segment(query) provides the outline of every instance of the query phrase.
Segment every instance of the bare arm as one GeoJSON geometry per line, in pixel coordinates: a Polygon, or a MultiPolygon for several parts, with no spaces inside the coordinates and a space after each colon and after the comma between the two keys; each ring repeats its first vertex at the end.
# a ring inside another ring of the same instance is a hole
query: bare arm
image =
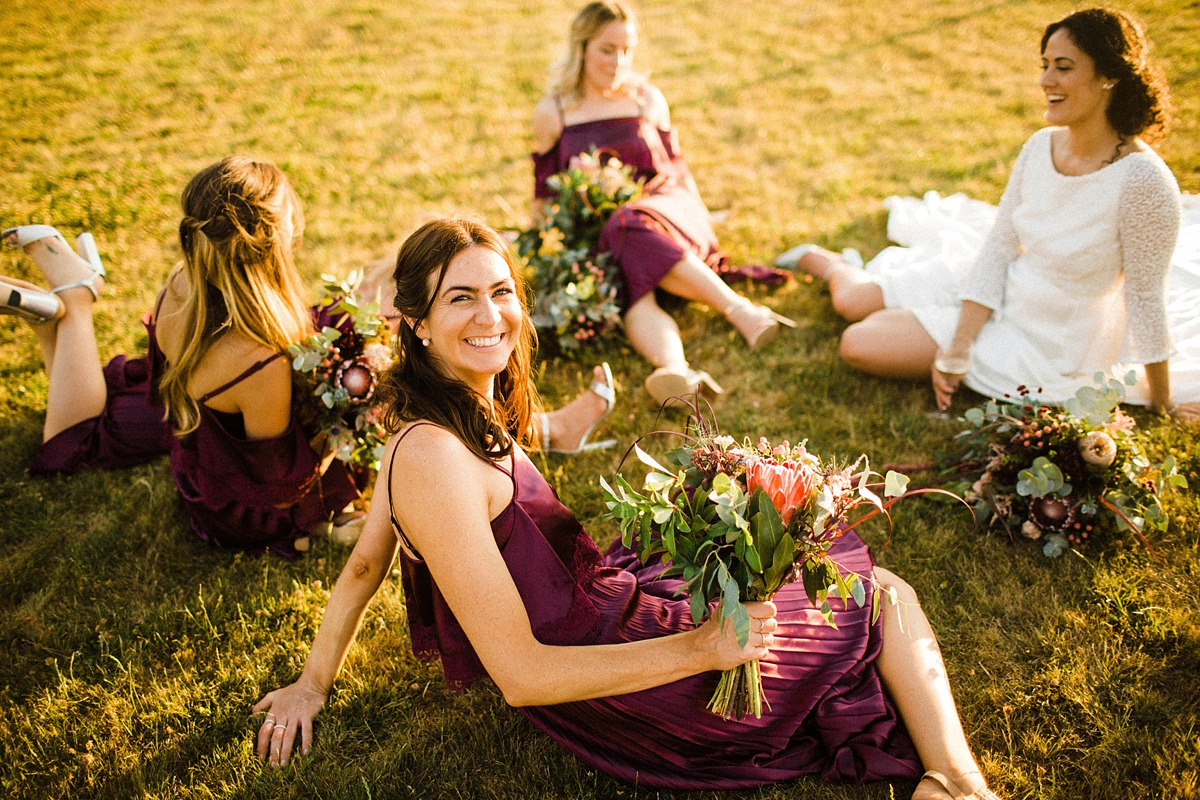
{"type": "MultiPolygon", "coordinates": [[[[544,646],[534,637],[527,612],[498,549],[489,522],[507,504],[512,488],[508,478],[475,457],[452,435],[439,429],[423,428],[411,433],[396,461],[397,473],[406,475],[402,493],[393,494],[398,520],[415,547],[421,552],[434,579],[488,673],[510,705],[544,705],[623,694],[662,685],[703,671],[725,669],[768,654],[764,646],[739,647],[731,635],[712,622],[698,629],[661,638],[614,645],[584,646],[544,646]]],[[[752,615],[769,621],[766,632],[774,628],[772,605],[763,603],[752,609],[752,615]]]]}
{"type": "Polygon", "coordinates": [[[253,708],[253,712],[266,712],[266,718],[258,732],[257,751],[260,758],[269,758],[272,766],[286,766],[294,745],[299,740],[302,754],[308,755],[312,745],[312,720],[324,705],[359,628],[366,609],[382,582],[396,554],[397,540],[392,532],[385,502],[372,505],[361,537],[336,583],[302,673],[295,683],[268,693],[253,708]]]}
{"type": "MultiPolygon", "coordinates": [[[[554,147],[562,133],[562,123],[557,104],[553,97],[543,97],[535,108],[532,123],[535,153],[544,154],[554,147]]],[[[531,203],[531,225],[536,227],[544,217],[550,202],[547,198],[534,197],[531,203]]]]}

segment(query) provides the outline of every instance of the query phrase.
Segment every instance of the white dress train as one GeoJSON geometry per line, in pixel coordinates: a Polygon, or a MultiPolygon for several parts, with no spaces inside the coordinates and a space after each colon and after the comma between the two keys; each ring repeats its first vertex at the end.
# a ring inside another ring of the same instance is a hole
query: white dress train
{"type": "Polygon", "coordinates": [[[885,249],[865,266],[882,288],[886,307],[910,309],[940,347],[950,344],[964,298],[994,309],[972,349],[970,370],[964,380],[969,387],[993,398],[1014,393],[1021,384],[1053,401],[1066,401],[1099,370],[1120,378],[1132,368],[1138,372],[1139,384],[1128,389],[1128,401],[1144,405],[1150,401],[1142,364],[1169,359],[1174,401],[1200,401],[1200,196],[1182,196],[1168,168],[1152,150],[1133,153],[1087,176],[1064,176],[1052,164],[1049,127],[1033,135],[1022,149],[998,208],[962,195],[888,198],[888,237],[900,245],[885,249]]]}

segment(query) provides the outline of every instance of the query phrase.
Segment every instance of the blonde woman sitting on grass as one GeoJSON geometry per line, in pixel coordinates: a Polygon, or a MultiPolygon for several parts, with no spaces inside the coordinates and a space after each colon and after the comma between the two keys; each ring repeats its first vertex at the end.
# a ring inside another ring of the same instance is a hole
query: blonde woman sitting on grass
{"type": "Polygon", "coordinates": [[[120,356],[101,366],[92,319],[94,305],[99,299],[105,273],[88,235],[79,237],[84,258],[76,254],[53,227],[38,225],[11,228],[2,233],[7,244],[22,247],[38,266],[52,290],[9,278],[0,278],[1,311],[24,318],[39,341],[49,382],[43,440],[29,469],[35,476],[138,464],[169,452],[174,479],[197,536],[233,549],[295,555],[295,542],[334,519],[350,537],[363,516],[346,508],[360,497],[358,488],[344,465],[309,446],[314,433],[298,423],[287,346],[311,334],[313,321],[291,253],[301,240],[303,218],[297,197],[283,173],[270,163],[231,156],[199,172],[184,189],[179,233],[184,262],[171,271],[152,311],[144,320],[149,337],[149,354],[138,358],[120,356]]]}

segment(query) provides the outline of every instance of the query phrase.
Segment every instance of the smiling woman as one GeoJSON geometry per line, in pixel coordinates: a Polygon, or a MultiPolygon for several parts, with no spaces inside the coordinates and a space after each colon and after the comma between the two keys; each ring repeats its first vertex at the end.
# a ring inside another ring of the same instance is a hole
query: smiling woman
{"type": "Polygon", "coordinates": [[[726,265],[706,207],[681,153],[665,96],[631,68],[639,28],[631,8],[619,0],[591,2],[577,14],[571,26],[566,55],[552,67],[547,93],[534,109],[533,128],[537,153],[533,154],[537,211],[556,194],[547,180],[570,167],[573,159],[594,150],[633,167],[637,178],[645,181],[642,198],[624,205],[606,221],[598,248],[609,253],[625,279],[621,300],[624,328],[634,349],[656,368],[644,382],[648,395],[659,404],[697,391],[711,401],[725,392],[708,373],[690,368],[678,326],[670,314],[659,305],[657,290],[702,303],[723,313],[753,350],[770,343],[784,326],[794,326],[794,322],[734,292],[715,272],[726,265]]]}
{"type": "Polygon", "coordinates": [[[1067,401],[1099,371],[1121,376],[1133,366],[1140,376],[1128,400],[1188,419],[1200,415],[1200,337],[1195,336],[1196,310],[1192,301],[1187,314],[1168,317],[1169,299],[1199,289],[1193,274],[1179,269],[1168,279],[1181,218],[1180,193],[1172,172],[1148,144],[1162,138],[1168,89],[1149,58],[1149,43],[1137,22],[1123,12],[1095,9],[1077,12],[1047,27],[1041,40],[1041,89],[1045,95],[1047,127],[1030,137],[1017,159],[998,210],[976,210],[976,217],[995,219],[984,239],[934,199],[923,205],[907,236],[916,247],[887,249],[863,270],[818,247],[799,258],[798,268],[828,282],[836,310],[854,323],[843,334],[840,351],[845,362],[881,376],[932,381],[939,408],[946,409],[959,382],[993,398],[1015,392],[1019,386],[1040,387],[1050,402],[1067,401]],[[978,252],[973,267],[963,256],[978,252]]]}
{"type": "Polygon", "coordinates": [[[312,723],[328,696],[367,608],[399,551],[412,649],[419,657],[440,658],[449,686],[461,689],[489,676],[512,706],[585,764],[639,785],[683,789],[746,788],[812,774],[836,781],[919,780],[914,799],[992,798],[961,727],[936,639],[910,586],[874,564],[864,543],[851,530],[832,546],[839,564],[898,597],[905,607],[872,619],[869,608],[844,609],[833,629],[810,603],[801,581],[784,586],[771,602],[745,604],[752,634],[740,644],[731,624],[714,615],[697,626],[679,579],[663,578],[664,564],[644,565],[618,542],[604,555],[523,452],[533,395],[527,367],[531,341],[519,275],[499,235],[472,221],[449,219],[426,223],[401,246],[395,271],[396,307],[403,314],[396,365],[388,376],[388,420],[393,429],[364,533],[336,585],[302,674],[295,683],[267,694],[254,709],[266,713],[258,732],[258,754],[277,767],[287,764],[296,745],[306,754],[312,746],[312,723]],[[764,713],[728,721],[705,710],[720,671],[762,659],[764,713]]]}

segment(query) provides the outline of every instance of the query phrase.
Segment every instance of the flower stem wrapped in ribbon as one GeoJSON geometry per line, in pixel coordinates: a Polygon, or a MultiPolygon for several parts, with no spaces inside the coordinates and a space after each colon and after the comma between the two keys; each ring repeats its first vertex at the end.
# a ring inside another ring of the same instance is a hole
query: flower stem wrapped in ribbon
{"type": "MultiPolygon", "coordinates": [[[[828,553],[834,542],[855,525],[886,510],[906,493],[908,478],[893,471],[883,477],[871,471],[865,455],[846,467],[823,461],[801,445],[737,442],[731,436],[715,436],[701,428],[689,445],[666,454],[673,468],[665,467],[635,444],[634,451],[641,462],[650,468],[640,493],[618,473],[611,485],[601,477],[609,517],[619,521],[623,544],[635,550],[644,564],[658,557],[670,566],[665,574],[683,577],[693,621],[699,624],[709,613],[713,601],[722,620],[731,620],[740,644],[748,642],[750,617],[742,602],[770,600],[784,584],[800,578],[809,599],[830,625],[835,624],[831,596],[863,606],[868,598],[863,576],[843,571],[828,553]],[[851,523],[849,513],[864,503],[872,509],[851,523]],[[871,477],[882,478],[883,499],[874,492],[871,477]]],[[[762,716],[763,693],[758,661],[753,661],[723,673],[708,708],[725,719],[741,719],[746,713],[762,716]]],[[[871,589],[872,625],[880,616],[880,587],[871,589]]],[[[934,489],[907,493],[946,492],[934,489]]]]}
{"type": "Polygon", "coordinates": [[[312,311],[317,332],[304,341],[290,346],[288,351],[293,357],[293,370],[307,387],[313,400],[309,409],[333,454],[354,469],[377,472],[387,436],[374,403],[379,376],[392,365],[391,349],[386,340],[387,326],[376,303],[359,304],[355,294],[358,272],[353,272],[344,282],[331,275],[321,275],[324,282],[322,299],[312,311]]]}

